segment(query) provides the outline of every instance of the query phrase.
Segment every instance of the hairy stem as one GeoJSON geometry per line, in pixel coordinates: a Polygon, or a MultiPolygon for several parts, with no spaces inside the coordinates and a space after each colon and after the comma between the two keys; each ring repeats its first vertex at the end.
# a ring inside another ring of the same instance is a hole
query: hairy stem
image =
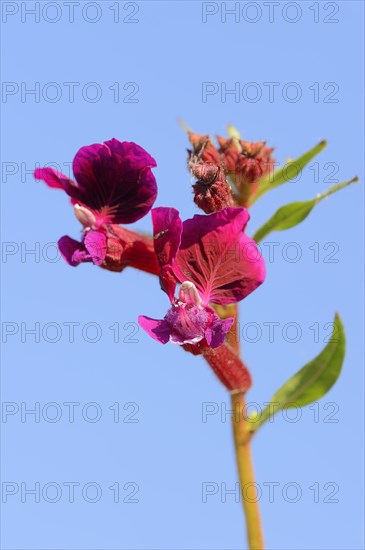
{"type": "Polygon", "coordinates": [[[226,342],[217,348],[213,349],[207,347],[203,349],[202,354],[216,375],[229,391],[239,392],[246,392],[251,386],[251,377],[248,370],[231,345],[226,342]]]}

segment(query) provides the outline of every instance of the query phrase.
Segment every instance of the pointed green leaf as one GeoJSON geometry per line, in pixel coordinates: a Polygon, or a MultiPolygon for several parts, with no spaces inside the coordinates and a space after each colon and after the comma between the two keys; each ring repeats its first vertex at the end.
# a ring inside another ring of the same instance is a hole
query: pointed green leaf
{"type": "Polygon", "coordinates": [[[316,203],[316,199],[315,199],[303,202],[296,202],[288,204],[278,209],[274,215],[263,225],[257,230],[253,236],[253,238],[256,242],[260,242],[264,238],[273,231],[278,231],[288,229],[302,222],[309,214],[316,203]]]}
{"type": "Polygon", "coordinates": [[[314,147],[295,160],[289,162],[274,172],[263,177],[259,182],[258,191],[252,200],[252,204],[266,192],[292,179],[297,177],[304,167],[327,146],[327,142],[323,140],[314,147]]]}
{"type": "Polygon", "coordinates": [[[257,230],[253,236],[253,238],[256,242],[260,241],[273,231],[282,231],[293,227],[299,224],[308,216],[315,205],[322,200],[332,194],[349,185],[358,181],[357,177],[337,184],[328,189],[325,193],[317,195],[317,197],[311,200],[300,202],[295,202],[285,205],[277,210],[274,215],[257,230]]]}
{"type": "Polygon", "coordinates": [[[252,426],[252,430],[255,431],[269,419],[282,409],[294,407],[302,407],[316,401],[325,395],[331,388],[339,377],[344,359],[346,342],[344,328],[342,323],[337,313],[334,320],[332,334],[326,346],[318,356],[308,363],[284,384],[273,396],[267,407],[263,410],[261,415],[251,419],[252,426]]]}

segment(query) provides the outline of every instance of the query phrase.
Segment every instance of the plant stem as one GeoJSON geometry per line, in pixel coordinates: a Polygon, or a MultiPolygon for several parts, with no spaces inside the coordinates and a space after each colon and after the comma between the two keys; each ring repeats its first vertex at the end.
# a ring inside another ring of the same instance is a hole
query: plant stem
{"type": "Polygon", "coordinates": [[[231,395],[232,410],[234,411],[232,418],[233,430],[237,465],[241,491],[241,495],[246,522],[248,544],[250,550],[264,550],[264,544],[260,516],[259,506],[256,500],[257,496],[255,491],[250,490],[251,487],[256,488],[250,445],[250,435],[247,426],[245,404],[243,393],[235,393],[231,395]]]}
{"type": "MultiPolygon", "coordinates": [[[[232,393],[231,398],[232,410],[234,411],[232,415],[232,420],[236,460],[239,477],[243,507],[246,523],[248,545],[250,550],[264,550],[264,542],[258,501],[254,501],[257,495],[249,496],[250,500],[247,499],[247,494],[249,487],[255,487],[255,478],[250,443],[251,437],[247,420],[247,412],[243,393],[232,393]]],[[[231,345],[238,355],[240,355],[238,313],[238,308],[236,305],[235,317],[235,321],[228,339],[231,345]]]]}

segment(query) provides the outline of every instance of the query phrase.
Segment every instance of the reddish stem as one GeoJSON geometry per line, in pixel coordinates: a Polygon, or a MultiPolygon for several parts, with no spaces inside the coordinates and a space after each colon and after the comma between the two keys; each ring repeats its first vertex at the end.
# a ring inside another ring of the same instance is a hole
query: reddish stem
{"type": "Polygon", "coordinates": [[[219,348],[212,349],[208,347],[202,350],[202,354],[216,375],[229,391],[240,392],[244,393],[251,387],[252,383],[250,374],[243,362],[234,350],[228,343],[225,343],[218,347],[219,348]]]}

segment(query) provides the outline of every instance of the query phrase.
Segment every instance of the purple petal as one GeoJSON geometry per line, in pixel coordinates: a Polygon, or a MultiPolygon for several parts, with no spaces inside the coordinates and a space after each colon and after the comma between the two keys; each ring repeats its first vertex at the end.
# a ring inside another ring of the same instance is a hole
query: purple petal
{"type": "Polygon", "coordinates": [[[154,339],[164,344],[168,343],[170,336],[170,328],[168,324],[165,320],[158,320],[154,319],[144,316],[138,316],[138,322],[142,329],[150,336],[154,339]]]}
{"type": "Polygon", "coordinates": [[[150,166],[152,168],[158,166],[155,160],[145,149],[133,142],[121,142],[114,138],[103,143],[110,149],[112,154],[121,156],[122,157],[126,157],[127,166],[129,170],[138,171],[150,166]]]}
{"type": "Polygon", "coordinates": [[[76,266],[85,261],[90,261],[90,256],[87,251],[83,244],[73,239],[68,236],[64,236],[58,240],[58,245],[59,249],[62,256],[67,263],[72,266],[76,266]]]}
{"type": "Polygon", "coordinates": [[[96,212],[109,223],[131,223],[143,217],[151,208],[157,196],[157,185],[150,168],[156,166],[156,161],[142,148],[133,142],[119,142],[116,138],[103,143],[82,147],[75,156],[73,163],[73,169],[79,190],[81,202],[96,212]]]}
{"type": "Polygon", "coordinates": [[[107,250],[107,238],[104,232],[90,230],[86,234],[84,241],[85,246],[90,255],[91,259],[95,265],[101,265],[104,261],[106,256],[107,250]]]}
{"type": "Polygon", "coordinates": [[[230,329],[234,321],[234,318],[228,318],[223,320],[217,319],[213,322],[211,326],[206,330],[205,335],[206,340],[208,344],[211,348],[216,348],[223,344],[225,340],[226,336],[230,329]]]}
{"type": "Polygon", "coordinates": [[[171,334],[170,338],[171,342],[181,345],[188,344],[194,344],[204,339],[206,327],[209,326],[212,314],[210,309],[190,304],[181,304],[179,305],[173,305],[168,311],[164,319],[167,322],[171,329],[171,334]]]}

